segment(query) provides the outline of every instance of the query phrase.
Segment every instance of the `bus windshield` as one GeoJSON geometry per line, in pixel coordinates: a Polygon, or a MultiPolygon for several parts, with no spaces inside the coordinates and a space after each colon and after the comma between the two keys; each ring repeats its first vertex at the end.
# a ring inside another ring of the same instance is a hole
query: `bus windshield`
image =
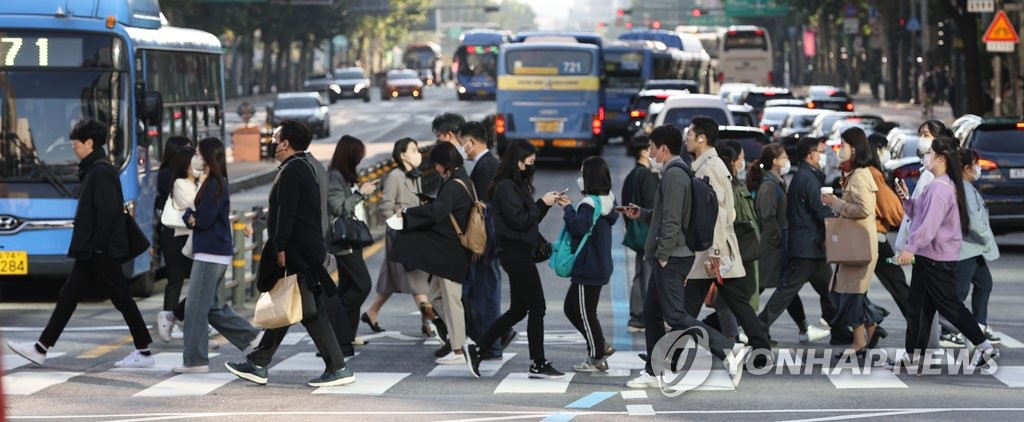
{"type": "Polygon", "coordinates": [[[506,57],[506,72],[511,75],[592,75],[593,55],[588,51],[560,49],[535,49],[533,50],[521,50],[509,51],[506,57]]]}
{"type": "Polygon", "coordinates": [[[629,52],[610,52],[606,51],[604,54],[605,64],[604,66],[608,81],[607,88],[630,88],[640,90],[644,84],[643,71],[643,53],[639,51],[629,52]]]}
{"type": "Polygon", "coordinates": [[[459,48],[456,54],[456,60],[459,64],[458,69],[458,74],[466,76],[482,76],[487,75],[493,78],[497,75],[497,65],[499,46],[464,46],[459,48]]]}
{"type": "Polygon", "coordinates": [[[406,68],[415,69],[431,69],[436,59],[436,56],[434,51],[428,47],[413,47],[406,51],[404,60],[406,68]]]}

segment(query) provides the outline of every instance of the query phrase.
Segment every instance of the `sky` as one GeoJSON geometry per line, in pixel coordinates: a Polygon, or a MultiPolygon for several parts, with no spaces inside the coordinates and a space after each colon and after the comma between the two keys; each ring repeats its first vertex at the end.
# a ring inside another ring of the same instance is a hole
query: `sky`
{"type": "Polygon", "coordinates": [[[537,21],[538,25],[542,27],[553,24],[557,21],[568,19],[568,11],[574,0],[525,0],[532,7],[538,18],[537,21]]]}

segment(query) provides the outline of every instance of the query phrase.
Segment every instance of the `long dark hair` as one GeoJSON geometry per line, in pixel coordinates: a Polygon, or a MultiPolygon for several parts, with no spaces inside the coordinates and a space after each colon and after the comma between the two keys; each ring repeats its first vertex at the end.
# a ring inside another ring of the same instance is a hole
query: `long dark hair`
{"type": "Polygon", "coordinates": [[[601,156],[590,156],[583,161],[581,170],[583,182],[583,189],[582,193],[586,195],[608,195],[611,190],[611,178],[609,168],[607,163],[601,156]]]}
{"type": "Polygon", "coordinates": [[[493,194],[496,184],[501,181],[506,179],[510,179],[523,190],[531,201],[534,194],[534,187],[532,182],[533,176],[528,176],[519,170],[518,163],[531,155],[536,154],[537,148],[531,143],[524,139],[514,139],[509,141],[504,154],[502,155],[499,167],[487,191],[487,198],[493,198],[493,194]]]}
{"type": "Polygon", "coordinates": [[[349,135],[343,135],[337,142],[328,170],[338,170],[348,184],[355,184],[358,180],[357,166],[365,156],[365,147],[362,141],[349,135]]]}
{"type": "MultiPolygon", "coordinates": [[[[176,135],[167,139],[164,146],[164,150],[161,159],[160,169],[172,168],[181,151],[180,150],[185,147],[191,147],[192,143],[188,137],[181,135],[176,135]]],[[[188,154],[189,160],[194,153],[194,149],[193,148],[193,152],[188,154]]]]}
{"type": "Polygon", "coordinates": [[[205,191],[211,184],[215,184],[216,191],[215,198],[219,200],[226,194],[227,172],[225,154],[225,148],[223,143],[218,137],[209,137],[199,141],[198,150],[206,165],[209,170],[209,174],[197,193],[195,201],[196,207],[200,203],[205,191]]]}
{"type": "Polygon", "coordinates": [[[936,137],[932,144],[931,148],[935,155],[941,155],[946,159],[947,167],[947,173],[953,183],[956,192],[957,202],[961,226],[961,234],[966,237],[969,229],[970,222],[965,192],[963,184],[963,167],[961,162],[959,148],[956,142],[952,138],[945,136],[940,137],[936,137]]]}
{"type": "Polygon", "coordinates": [[[747,170],[746,183],[747,188],[751,191],[757,191],[764,178],[765,173],[769,172],[774,164],[774,161],[786,152],[782,144],[776,143],[763,145],[760,158],[752,162],[747,170]]]}
{"type": "Polygon", "coordinates": [[[850,170],[872,166],[873,148],[869,143],[865,132],[860,127],[853,127],[844,131],[841,135],[842,140],[851,146],[853,150],[853,157],[849,166],[850,170]]]}
{"type": "Polygon", "coordinates": [[[417,170],[416,166],[409,170],[406,169],[403,163],[401,156],[408,148],[409,144],[414,144],[418,149],[418,144],[414,139],[406,137],[395,142],[391,156],[393,161],[398,167],[402,171],[408,175],[411,172],[417,170]]]}
{"type": "Polygon", "coordinates": [[[181,178],[187,178],[191,167],[191,160],[195,153],[195,149],[192,147],[187,145],[176,150],[173,161],[165,161],[163,162],[168,163],[170,171],[174,180],[181,178]]]}

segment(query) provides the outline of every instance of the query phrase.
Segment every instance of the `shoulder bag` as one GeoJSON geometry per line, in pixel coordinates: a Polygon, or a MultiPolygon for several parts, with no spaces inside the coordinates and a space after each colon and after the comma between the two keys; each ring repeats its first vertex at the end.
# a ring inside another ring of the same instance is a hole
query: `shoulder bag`
{"type": "Polygon", "coordinates": [[[553,246],[553,250],[550,259],[549,265],[559,277],[570,277],[578,254],[587,242],[602,211],[600,199],[596,196],[590,194],[590,198],[594,201],[594,212],[591,227],[583,237],[575,250],[573,250],[571,245],[572,237],[564,226],[561,232],[559,238],[553,246]]]}

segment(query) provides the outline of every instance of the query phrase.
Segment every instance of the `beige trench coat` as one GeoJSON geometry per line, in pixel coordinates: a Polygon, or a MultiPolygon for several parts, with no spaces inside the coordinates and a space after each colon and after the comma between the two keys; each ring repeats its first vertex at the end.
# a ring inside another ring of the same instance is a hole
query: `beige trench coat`
{"type": "Polygon", "coordinates": [[[732,267],[722,278],[727,279],[740,278],[746,275],[740,254],[738,243],[734,228],[734,223],[736,215],[731,175],[715,149],[711,148],[705,152],[694,161],[692,166],[697,178],[709,177],[709,181],[717,196],[719,207],[715,228],[713,244],[709,250],[696,252],[695,260],[687,279],[702,279],[715,278],[714,274],[708,274],[703,263],[712,256],[721,257],[728,257],[732,262],[732,267]]]}
{"type": "MultiPolygon", "coordinates": [[[[877,229],[876,224],[876,195],[878,188],[868,168],[860,168],[853,171],[849,176],[843,192],[843,198],[835,201],[831,206],[841,218],[852,219],[856,221],[858,226],[868,233],[872,240],[876,238],[877,229]]],[[[877,261],[877,241],[869,242],[872,260],[866,265],[839,265],[832,290],[838,293],[859,294],[867,293],[877,261]]]]}

